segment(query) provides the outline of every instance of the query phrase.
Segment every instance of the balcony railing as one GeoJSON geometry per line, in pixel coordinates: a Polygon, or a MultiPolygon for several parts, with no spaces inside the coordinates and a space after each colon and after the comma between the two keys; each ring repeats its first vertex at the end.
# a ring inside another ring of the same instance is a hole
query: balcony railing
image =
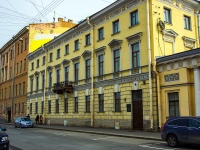
{"type": "Polygon", "coordinates": [[[64,92],[71,93],[73,92],[73,83],[69,81],[64,81],[62,82],[54,83],[53,88],[53,92],[59,94],[63,94],[64,92]]]}

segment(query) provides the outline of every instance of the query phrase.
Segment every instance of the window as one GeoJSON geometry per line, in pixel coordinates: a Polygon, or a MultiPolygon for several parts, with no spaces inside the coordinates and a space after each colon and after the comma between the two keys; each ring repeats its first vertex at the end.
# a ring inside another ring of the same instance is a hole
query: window
{"type": "Polygon", "coordinates": [[[132,53],[132,68],[136,68],[140,67],[140,54],[139,43],[136,43],[131,45],[132,53]]]}
{"type": "Polygon", "coordinates": [[[22,61],[20,61],[20,73],[22,73],[22,61]]]}
{"type": "Polygon", "coordinates": [[[19,83],[19,95],[21,95],[21,83],[19,83]]]}
{"type": "Polygon", "coordinates": [[[21,109],[20,106],[20,102],[18,105],[18,112],[19,114],[21,109]]]}
{"type": "Polygon", "coordinates": [[[104,110],[104,95],[103,94],[99,94],[98,99],[99,97],[99,112],[103,112],[104,110]]]}
{"type": "Polygon", "coordinates": [[[60,58],[60,49],[58,49],[57,52],[57,59],[60,58]]]}
{"type": "Polygon", "coordinates": [[[68,111],[68,98],[65,98],[64,101],[64,112],[67,113],[68,111]]]}
{"type": "Polygon", "coordinates": [[[172,23],[171,20],[171,10],[167,8],[164,8],[164,21],[167,23],[171,24],[172,23]]]}
{"type": "Polygon", "coordinates": [[[50,115],[51,111],[51,100],[49,100],[48,103],[48,112],[50,115]]]}
{"type": "Polygon", "coordinates": [[[18,64],[17,62],[16,69],[16,74],[18,74],[18,64]]]}
{"type": "Polygon", "coordinates": [[[46,61],[46,57],[44,55],[43,57],[43,65],[45,65],[46,61]]]}
{"type": "Polygon", "coordinates": [[[195,119],[189,119],[189,127],[196,128],[200,128],[200,121],[199,121],[195,119]]]}
{"type": "Polygon", "coordinates": [[[25,82],[23,82],[23,88],[22,93],[24,96],[25,92],[25,82]]]}
{"type": "Polygon", "coordinates": [[[39,66],[39,58],[37,61],[37,69],[39,66]]]}
{"type": "Polygon", "coordinates": [[[56,72],[57,76],[56,74],[57,78],[57,83],[61,82],[60,81],[60,70],[57,70],[56,72]]]}
{"type": "Polygon", "coordinates": [[[5,88],[5,100],[7,97],[7,88],[5,88]]]}
{"type": "Polygon", "coordinates": [[[18,44],[18,48],[17,55],[19,55],[20,49],[20,44],[18,44]]]}
{"type": "Polygon", "coordinates": [[[114,72],[119,72],[120,70],[120,50],[115,50],[114,53],[114,72]]]}
{"type": "Polygon", "coordinates": [[[90,34],[89,34],[85,36],[85,43],[86,47],[88,45],[90,45],[90,34]]]}
{"type": "Polygon", "coordinates": [[[74,100],[74,112],[78,112],[78,97],[75,97],[74,100]]]}
{"type": "Polygon", "coordinates": [[[103,55],[99,55],[98,58],[98,66],[99,76],[102,76],[104,73],[104,55],[102,54],[103,55]]]}
{"type": "Polygon", "coordinates": [[[56,113],[59,113],[59,99],[56,99],[56,113]]]}
{"type": "Polygon", "coordinates": [[[25,41],[25,50],[27,50],[28,46],[28,38],[26,38],[25,41]]]}
{"type": "Polygon", "coordinates": [[[98,30],[98,40],[100,40],[104,39],[104,28],[103,27],[99,29],[98,30]]]}
{"type": "Polygon", "coordinates": [[[10,67],[10,79],[12,75],[12,67],[10,67]]]}
{"type": "Polygon", "coordinates": [[[86,96],[86,112],[90,112],[90,96],[86,96]]]}
{"type": "Polygon", "coordinates": [[[67,45],[65,45],[65,55],[69,54],[69,44],[67,45]]]}
{"type": "Polygon", "coordinates": [[[49,60],[49,62],[52,62],[53,60],[53,53],[50,53],[49,60]]]}
{"type": "Polygon", "coordinates": [[[178,127],[179,126],[183,126],[188,127],[189,125],[189,119],[178,119],[177,122],[178,127]]]}
{"type": "Polygon", "coordinates": [[[31,65],[31,70],[34,70],[34,62],[32,62],[31,65]]]}
{"type": "Polygon", "coordinates": [[[13,52],[11,48],[10,53],[10,60],[12,60],[12,54],[13,52]]]}
{"type": "Polygon", "coordinates": [[[116,92],[118,93],[115,93],[115,111],[117,112],[121,111],[121,107],[120,98],[120,92],[116,92]]]}
{"type": "Polygon", "coordinates": [[[23,41],[21,41],[21,54],[23,51],[23,41]]]}
{"type": "Polygon", "coordinates": [[[22,104],[22,113],[24,113],[25,105],[24,101],[22,104]]]}
{"type": "Polygon", "coordinates": [[[32,95],[33,89],[33,78],[31,78],[30,81],[30,92],[32,95]]]}
{"type": "Polygon", "coordinates": [[[76,40],[74,43],[75,47],[74,48],[75,52],[77,50],[79,50],[79,40],[76,40]]]}
{"type": "Polygon", "coordinates": [[[191,29],[191,18],[187,16],[184,16],[184,29],[192,30],[191,29]]]}
{"type": "Polygon", "coordinates": [[[49,72],[49,88],[53,87],[52,86],[52,72],[49,72]]]}
{"type": "Polygon", "coordinates": [[[35,114],[38,114],[38,102],[35,102],[35,114]]]}
{"type": "Polygon", "coordinates": [[[114,34],[118,33],[120,29],[119,28],[119,20],[115,21],[113,23],[113,34],[114,34]]]}
{"type": "Polygon", "coordinates": [[[90,77],[90,59],[89,59],[85,61],[85,65],[86,63],[85,67],[86,79],[89,79],[90,77]]]}
{"type": "Polygon", "coordinates": [[[17,104],[15,104],[15,108],[14,112],[16,115],[17,109],[17,104]]]}
{"type": "Polygon", "coordinates": [[[65,67],[65,81],[68,81],[69,77],[69,67],[67,67],[69,66],[65,67]]]}
{"type": "Polygon", "coordinates": [[[175,116],[179,116],[179,99],[178,92],[174,92],[172,93],[168,93],[169,108],[169,115],[170,117],[175,116]]]}
{"type": "Polygon", "coordinates": [[[9,86],[9,99],[11,96],[11,86],[9,86]]]}
{"type": "Polygon", "coordinates": [[[8,70],[6,66],[5,71],[5,80],[7,80],[7,74],[8,70]]]}
{"type": "Polygon", "coordinates": [[[32,114],[32,103],[30,103],[30,114],[32,114]]]}
{"type": "Polygon", "coordinates": [[[45,84],[45,77],[43,73],[42,78],[42,89],[44,92],[45,84]]]}
{"type": "Polygon", "coordinates": [[[42,101],[41,104],[41,114],[43,114],[44,108],[44,101],[42,101]]]}
{"type": "Polygon", "coordinates": [[[24,72],[26,69],[26,59],[24,59],[24,72]]]}
{"type": "Polygon", "coordinates": [[[138,11],[135,11],[130,14],[131,18],[131,26],[137,25],[138,23],[138,11]]]}
{"type": "Polygon", "coordinates": [[[36,91],[40,90],[39,89],[39,77],[37,75],[36,80],[36,91]]]}
{"type": "Polygon", "coordinates": [[[75,81],[78,81],[79,77],[79,63],[75,63],[77,64],[74,64],[74,69],[75,81]]]}
{"type": "Polygon", "coordinates": [[[18,96],[18,86],[16,84],[16,96],[18,96]]]}

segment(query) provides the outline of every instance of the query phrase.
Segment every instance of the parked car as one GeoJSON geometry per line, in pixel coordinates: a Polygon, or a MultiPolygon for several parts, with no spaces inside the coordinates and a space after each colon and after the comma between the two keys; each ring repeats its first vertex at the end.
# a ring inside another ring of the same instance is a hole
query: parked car
{"type": "Polygon", "coordinates": [[[166,141],[170,147],[177,147],[181,144],[200,144],[200,117],[172,117],[168,119],[162,127],[162,129],[161,138],[166,141]]]}
{"type": "Polygon", "coordinates": [[[7,134],[5,132],[1,131],[0,132],[0,149],[5,150],[9,150],[9,138],[7,134]]]}
{"type": "Polygon", "coordinates": [[[29,118],[27,117],[20,117],[16,119],[14,124],[15,128],[20,127],[20,128],[27,127],[33,127],[34,125],[33,121],[29,118]]]}

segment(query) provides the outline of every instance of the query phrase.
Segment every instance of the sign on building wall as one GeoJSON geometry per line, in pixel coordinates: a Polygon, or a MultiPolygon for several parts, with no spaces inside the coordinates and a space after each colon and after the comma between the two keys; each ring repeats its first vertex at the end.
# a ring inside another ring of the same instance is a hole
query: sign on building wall
{"type": "Polygon", "coordinates": [[[179,73],[174,73],[176,74],[169,74],[164,76],[165,83],[166,82],[168,82],[179,81],[179,73]]]}

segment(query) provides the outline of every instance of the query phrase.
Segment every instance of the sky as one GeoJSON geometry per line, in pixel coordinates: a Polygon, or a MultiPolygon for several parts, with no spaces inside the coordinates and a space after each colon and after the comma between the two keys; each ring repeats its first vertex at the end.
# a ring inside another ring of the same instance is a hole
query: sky
{"type": "Polygon", "coordinates": [[[89,16],[90,16],[104,8],[112,3],[117,0],[0,0],[0,19],[1,17],[0,26],[0,48],[4,46],[11,38],[19,32],[22,28],[30,23],[40,23],[53,22],[53,18],[55,18],[56,23],[58,19],[59,18],[63,18],[67,21],[69,19],[73,20],[74,23],[77,23],[82,20],[89,16]]]}

